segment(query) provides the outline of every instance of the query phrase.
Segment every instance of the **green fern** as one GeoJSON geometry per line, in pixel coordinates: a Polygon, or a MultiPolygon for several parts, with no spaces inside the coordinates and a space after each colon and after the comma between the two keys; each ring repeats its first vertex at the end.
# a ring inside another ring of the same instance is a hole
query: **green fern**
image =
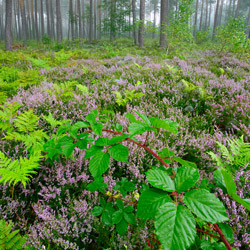
{"type": "Polygon", "coordinates": [[[211,152],[208,153],[214,161],[216,161],[217,165],[221,167],[225,167],[229,170],[233,172],[237,170],[239,168],[237,167],[242,167],[249,163],[250,163],[250,143],[245,143],[243,139],[243,135],[238,139],[228,139],[227,143],[228,147],[218,142],[216,143],[219,147],[221,153],[221,157],[218,156],[211,152]]]}
{"type": "Polygon", "coordinates": [[[11,232],[13,225],[12,223],[7,223],[6,221],[2,220],[0,220],[0,250],[4,250],[8,249],[9,250],[16,250],[23,249],[23,247],[26,241],[26,237],[25,236],[23,237],[19,234],[19,230],[16,230],[11,232]]]}
{"type": "Polygon", "coordinates": [[[5,130],[9,130],[12,126],[11,121],[17,116],[17,112],[18,110],[21,106],[21,104],[17,102],[13,102],[15,103],[8,103],[4,105],[0,105],[0,119],[1,121],[0,126],[0,130],[4,131],[5,130]]]}
{"type": "Polygon", "coordinates": [[[30,157],[30,159],[24,158],[20,158],[20,160],[16,160],[12,161],[9,159],[0,151],[0,183],[4,183],[5,185],[8,181],[10,186],[12,183],[14,187],[15,183],[21,182],[26,189],[26,184],[29,182],[32,175],[36,173],[35,169],[39,169],[39,161],[41,160],[42,156],[37,154],[30,157]]]}
{"type": "Polygon", "coordinates": [[[134,99],[138,99],[142,97],[143,95],[144,97],[144,94],[139,92],[140,93],[136,93],[135,90],[125,90],[124,95],[125,95],[124,99],[120,92],[114,91],[116,92],[112,92],[116,95],[116,103],[120,106],[125,106],[129,101],[132,102],[133,102],[134,99]]]}

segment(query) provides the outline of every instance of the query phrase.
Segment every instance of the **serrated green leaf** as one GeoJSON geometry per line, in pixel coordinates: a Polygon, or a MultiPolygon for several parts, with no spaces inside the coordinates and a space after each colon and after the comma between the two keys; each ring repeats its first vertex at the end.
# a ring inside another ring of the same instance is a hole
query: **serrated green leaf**
{"type": "Polygon", "coordinates": [[[135,217],[136,216],[132,213],[124,213],[124,218],[126,222],[130,224],[135,225],[137,224],[135,217]]]}
{"type": "Polygon", "coordinates": [[[176,124],[171,121],[167,120],[161,120],[157,118],[150,118],[151,123],[154,128],[161,128],[167,130],[172,133],[176,135],[178,132],[177,128],[176,128],[177,126],[172,125],[174,124],[176,124]]]}
{"type": "Polygon", "coordinates": [[[225,168],[221,167],[221,168],[217,170],[220,171],[221,171],[224,181],[228,194],[231,196],[236,193],[237,188],[232,176],[225,168]]]}
{"type": "Polygon", "coordinates": [[[72,125],[71,129],[72,131],[76,131],[80,129],[81,128],[86,128],[90,126],[90,124],[86,122],[82,121],[78,121],[80,122],[76,122],[76,123],[72,125]]]}
{"type": "Polygon", "coordinates": [[[96,180],[88,184],[86,188],[88,190],[91,192],[100,191],[104,192],[105,190],[108,186],[107,184],[103,182],[103,178],[101,175],[98,179],[97,177],[96,180]]]}
{"type": "Polygon", "coordinates": [[[108,226],[112,226],[113,225],[112,218],[112,213],[109,213],[111,212],[105,210],[102,214],[101,218],[103,223],[108,226]]]}
{"type": "Polygon", "coordinates": [[[217,169],[214,173],[214,180],[218,187],[220,187],[223,191],[223,193],[227,193],[227,189],[226,186],[222,173],[220,169],[217,169]]]}
{"type": "Polygon", "coordinates": [[[95,142],[95,146],[107,146],[109,143],[109,139],[105,137],[101,138],[98,138],[95,142]]]}
{"type": "Polygon", "coordinates": [[[91,147],[85,151],[85,157],[83,158],[88,159],[90,158],[99,152],[101,152],[103,149],[103,147],[98,147],[94,145],[94,146],[91,147]]]}
{"type": "Polygon", "coordinates": [[[121,161],[128,162],[128,148],[123,145],[119,144],[118,145],[112,146],[112,147],[108,149],[110,155],[113,159],[117,161],[121,161]]]}
{"type": "Polygon", "coordinates": [[[117,123],[116,126],[116,130],[117,132],[121,132],[123,130],[123,126],[122,125],[117,123]]]}
{"type": "Polygon", "coordinates": [[[84,150],[82,149],[87,149],[87,147],[88,141],[85,139],[81,139],[76,142],[76,147],[77,145],[80,149],[84,150]]]}
{"type": "Polygon", "coordinates": [[[178,168],[178,171],[175,178],[176,191],[179,193],[183,192],[189,189],[194,186],[199,179],[199,173],[197,169],[192,167],[183,166],[178,168]]]}
{"type": "Polygon", "coordinates": [[[97,216],[101,215],[103,211],[103,208],[99,206],[95,206],[92,211],[92,215],[97,216]]]}
{"type": "Polygon", "coordinates": [[[148,171],[147,170],[146,175],[147,179],[150,184],[155,187],[161,189],[165,191],[171,192],[175,191],[175,186],[173,181],[169,176],[166,171],[165,171],[158,169],[152,169],[148,171]]]}
{"type": "Polygon", "coordinates": [[[229,220],[224,207],[222,203],[215,195],[204,189],[193,189],[195,190],[188,191],[185,195],[183,199],[184,202],[187,207],[200,218],[204,220],[213,224],[229,220]]]}
{"type": "Polygon", "coordinates": [[[120,135],[122,136],[117,136],[110,139],[108,144],[111,145],[113,145],[117,143],[121,142],[127,138],[128,138],[128,135],[120,135]]]}
{"type": "Polygon", "coordinates": [[[214,250],[212,243],[208,242],[210,241],[204,240],[202,241],[200,246],[202,250],[214,250]]]}
{"type": "Polygon", "coordinates": [[[139,199],[137,209],[137,217],[142,219],[149,220],[154,218],[157,211],[160,207],[162,205],[166,203],[167,202],[171,201],[171,199],[168,195],[168,193],[158,189],[152,188],[150,188],[142,193],[139,199]]]}
{"type": "Polygon", "coordinates": [[[69,158],[70,156],[73,152],[73,151],[75,147],[77,145],[73,143],[73,139],[70,137],[66,136],[62,138],[61,138],[58,143],[61,147],[63,154],[67,157],[65,158],[69,158]]]}
{"type": "Polygon", "coordinates": [[[128,114],[125,114],[125,117],[130,121],[128,122],[132,123],[137,121],[134,115],[130,113],[126,113],[128,114]]]}
{"type": "Polygon", "coordinates": [[[124,212],[129,213],[133,211],[135,209],[130,205],[124,208],[124,212]]]}
{"type": "Polygon", "coordinates": [[[232,198],[236,201],[242,205],[250,211],[250,206],[249,202],[241,198],[236,194],[232,194],[232,198]]]}
{"type": "Polygon", "coordinates": [[[119,235],[123,236],[127,231],[128,227],[128,223],[123,219],[116,225],[116,229],[119,235]]]}
{"type": "Polygon", "coordinates": [[[91,126],[91,127],[94,133],[100,136],[102,136],[102,132],[103,126],[101,123],[98,123],[91,126]]]}
{"type": "Polygon", "coordinates": [[[118,199],[117,198],[116,203],[117,207],[121,210],[124,209],[124,205],[122,200],[118,199]]]}
{"type": "Polygon", "coordinates": [[[142,134],[147,131],[151,130],[151,129],[148,125],[144,124],[136,123],[131,123],[128,128],[128,130],[132,136],[138,134],[142,134]]]}
{"type": "Polygon", "coordinates": [[[148,117],[147,116],[136,111],[134,112],[149,126],[151,126],[151,123],[148,117]]]}
{"type": "Polygon", "coordinates": [[[160,207],[157,211],[155,218],[155,223],[156,233],[159,239],[165,250],[185,250],[195,241],[196,231],[196,225],[195,220],[191,212],[187,210],[184,206],[180,205],[176,206],[174,203],[168,202],[160,207]]]}
{"type": "Polygon", "coordinates": [[[115,211],[112,216],[112,220],[113,224],[118,224],[123,218],[123,211],[121,210],[117,210],[119,211],[115,211]]]}
{"type": "Polygon", "coordinates": [[[89,169],[91,173],[94,178],[101,176],[108,168],[110,163],[110,155],[107,153],[99,152],[94,155],[94,156],[90,161],[89,165],[89,169]]]}
{"type": "Polygon", "coordinates": [[[197,166],[194,162],[190,162],[182,159],[178,157],[172,157],[173,160],[179,162],[181,165],[188,166],[192,167],[197,168],[197,166]]]}

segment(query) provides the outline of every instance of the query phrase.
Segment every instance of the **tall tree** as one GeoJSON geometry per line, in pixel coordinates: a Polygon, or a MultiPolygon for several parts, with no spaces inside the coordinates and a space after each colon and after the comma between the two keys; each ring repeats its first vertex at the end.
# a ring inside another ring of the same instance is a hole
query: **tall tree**
{"type": "Polygon", "coordinates": [[[206,0],[202,0],[201,12],[200,21],[200,25],[199,30],[202,30],[203,14],[204,10],[204,1],[206,0]]]}
{"type": "Polygon", "coordinates": [[[51,29],[50,18],[50,1],[52,0],[46,0],[46,8],[47,22],[47,34],[50,38],[51,36],[51,32],[50,27],[51,29]]]}
{"type": "Polygon", "coordinates": [[[208,20],[208,10],[209,12],[208,4],[208,0],[206,0],[206,10],[205,14],[206,12],[205,21],[205,30],[207,30],[207,28],[208,24],[207,26],[208,20]]]}
{"type": "Polygon", "coordinates": [[[5,30],[5,49],[8,51],[12,50],[12,33],[11,29],[12,25],[12,0],[6,0],[5,3],[6,10],[5,15],[6,15],[5,30]]]}
{"type": "MultiPolygon", "coordinates": [[[[155,30],[156,26],[156,20],[157,8],[158,0],[154,0],[154,4],[153,15],[154,15],[153,19],[154,17],[153,22],[153,26],[155,30]]],[[[155,32],[152,33],[152,38],[155,38],[155,32]]]]}
{"type": "Polygon", "coordinates": [[[167,18],[168,14],[168,0],[161,0],[161,6],[160,23],[160,45],[163,49],[164,48],[167,46],[166,35],[167,18]]]}
{"type": "Polygon", "coordinates": [[[37,0],[35,0],[35,28],[36,38],[38,42],[40,38],[39,37],[38,21],[38,9],[37,0]]]}
{"type": "Polygon", "coordinates": [[[55,31],[54,16],[54,9],[53,2],[55,1],[51,0],[50,1],[50,19],[51,23],[50,24],[51,36],[54,40],[55,38],[55,31]]]}
{"type": "Polygon", "coordinates": [[[140,0],[140,18],[139,33],[139,46],[140,48],[144,48],[144,30],[145,14],[145,0],[140,0]]]}
{"type": "Polygon", "coordinates": [[[91,43],[93,39],[93,0],[90,0],[90,7],[89,12],[90,10],[89,17],[89,42],[91,43]]]}
{"type": "Polygon", "coordinates": [[[43,5],[43,0],[40,0],[40,17],[41,31],[41,37],[43,37],[45,32],[44,29],[44,20],[43,5]]]}
{"type": "Polygon", "coordinates": [[[214,36],[218,22],[218,18],[219,10],[220,0],[217,0],[216,8],[215,12],[214,21],[213,36],[214,36]]]}
{"type": "Polygon", "coordinates": [[[198,17],[197,19],[198,15],[198,10],[199,4],[199,0],[196,0],[196,9],[195,14],[194,29],[194,36],[196,34],[197,26],[197,21],[198,17]]]}
{"type": "Polygon", "coordinates": [[[69,0],[69,22],[70,26],[68,27],[70,27],[72,40],[76,39],[75,38],[74,29],[74,15],[73,8],[73,4],[72,0],[69,0]]]}
{"type": "Polygon", "coordinates": [[[224,0],[221,0],[221,4],[219,12],[219,16],[218,20],[219,18],[218,22],[218,26],[220,26],[222,23],[223,7],[224,5],[224,0]]]}
{"type": "Polygon", "coordinates": [[[83,38],[83,34],[82,23],[81,6],[80,0],[77,0],[77,5],[78,15],[79,29],[79,38],[83,38]]]}
{"type": "Polygon", "coordinates": [[[110,15],[110,39],[111,41],[115,39],[116,33],[116,25],[115,21],[116,17],[116,0],[111,0],[111,6],[110,10],[111,8],[110,15]]]}
{"type": "Polygon", "coordinates": [[[138,44],[138,35],[136,21],[136,0],[132,0],[132,7],[133,23],[133,32],[134,40],[134,44],[138,44]]]}
{"type": "Polygon", "coordinates": [[[241,2],[241,0],[238,0],[237,3],[237,5],[235,15],[236,19],[239,15],[239,13],[241,2]]]}
{"type": "Polygon", "coordinates": [[[57,26],[56,30],[57,32],[57,41],[60,43],[62,40],[62,24],[61,9],[61,4],[60,0],[56,0],[56,10],[57,26]]]}
{"type": "Polygon", "coordinates": [[[25,9],[24,0],[19,0],[20,8],[21,12],[22,26],[22,33],[23,45],[26,46],[27,44],[28,34],[27,29],[27,25],[26,18],[25,9]]]}

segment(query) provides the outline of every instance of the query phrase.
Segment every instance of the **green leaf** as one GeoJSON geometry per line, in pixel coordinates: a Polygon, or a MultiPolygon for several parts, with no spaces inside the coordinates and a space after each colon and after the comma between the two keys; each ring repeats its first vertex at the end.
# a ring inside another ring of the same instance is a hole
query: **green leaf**
{"type": "Polygon", "coordinates": [[[89,167],[90,172],[94,178],[101,176],[108,168],[110,163],[110,155],[107,153],[100,152],[96,153],[94,157],[90,160],[89,167]]]}
{"type": "Polygon", "coordinates": [[[232,228],[227,224],[223,223],[218,223],[218,225],[225,237],[229,243],[233,243],[234,241],[234,237],[232,228]]]}
{"type": "Polygon", "coordinates": [[[98,138],[95,142],[95,146],[107,146],[109,143],[109,139],[105,137],[101,138],[98,138]]]}
{"type": "Polygon", "coordinates": [[[119,235],[123,236],[127,231],[128,229],[128,223],[123,219],[116,225],[116,229],[119,235]]]}
{"type": "Polygon", "coordinates": [[[161,152],[159,154],[160,157],[165,157],[169,158],[175,155],[175,153],[167,148],[163,148],[161,152]]]}
{"type": "Polygon", "coordinates": [[[187,210],[184,206],[180,205],[177,206],[173,203],[169,202],[162,205],[158,210],[155,217],[155,223],[156,233],[159,239],[165,250],[185,250],[195,241],[196,231],[196,225],[195,220],[191,212],[187,210]]]}
{"type": "Polygon", "coordinates": [[[118,199],[116,201],[117,206],[120,210],[124,209],[124,205],[122,200],[118,199]]]}
{"type": "Polygon", "coordinates": [[[119,132],[121,132],[123,130],[123,126],[122,125],[117,123],[115,127],[116,127],[116,131],[119,132]]]}
{"type": "Polygon", "coordinates": [[[113,225],[112,218],[112,216],[115,211],[115,210],[110,202],[108,202],[105,207],[104,211],[101,217],[102,218],[102,222],[106,225],[111,226],[113,225]]]}
{"type": "Polygon", "coordinates": [[[178,157],[172,157],[173,160],[178,162],[182,165],[192,167],[197,168],[196,164],[194,162],[190,162],[182,159],[178,157]]]}
{"type": "Polygon", "coordinates": [[[171,198],[167,195],[169,194],[161,190],[153,188],[150,188],[142,193],[139,199],[137,209],[137,217],[142,219],[149,220],[154,218],[157,211],[160,207],[162,205],[166,203],[167,202],[171,201],[171,198]]]}
{"type": "Polygon", "coordinates": [[[221,171],[228,194],[231,196],[236,193],[237,188],[232,176],[226,169],[222,167],[223,168],[218,169],[218,171],[221,171]]]}
{"type": "Polygon", "coordinates": [[[175,126],[171,125],[173,124],[169,122],[171,121],[165,120],[161,120],[157,118],[150,118],[151,123],[154,128],[161,128],[167,130],[172,133],[176,135],[178,132],[178,131],[175,126]]]}
{"type": "Polygon", "coordinates": [[[130,123],[136,122],[137,121],[134,115],[130,113],[128,113],[124,116],[129,120],[130,123]]]}
{"type": "Polygon", "coordinates": [[[79,148],[83,150],[83,149],[87,149],[87,147],[88,141],[85,139],[80,139],[82,140],[78,140],[76,143],[76,144],[79,148]]]}
{"type": "Polygon", "coordinates": [[[83,158],[87,159],[91,158],[91,157],[100,152],[103,150],[103,147],[98,147],[94,145],[94,146],[91,147],[85,151],[85,157],[83,158]]]}
{"type": "Polygon", "coordinates": [[[97,123],[99,124],[95,124],[91,126],[94,133],[100,136],[102,136],[102,132],[103,126],[101,123],[97,123]]]}
{"type": "Polygon", "coordinates": [[[134,112],[149,126],[151,126],[151,123],[148,117],[147,116],[136,111],[134,112]]]}
{"type": "Polygon", "coordinates": [[[131,123],[128,128],[128,131],[132,134],[130,135],[142,134],[147,131],[151,130],[152,129],[148,126],[144,124],[136,123],[131,123]]]}
{"type": "Polygon", "coordinates": [[[128,135],[124,135],[126,134],[123,135],[114,137],[110,139],[108,144],[111,145],[113,145],[117,143],[121,142],[127,138],[128,138],[128,135]]]}
{"type": "Polygon", "coordinates": [[[104,192],[105,190],[108,186],[107,184],[103,182],[103,178],[101,175],[98,179],[97,177],[96,180],[87,185],[86,189],[90,191],[91,192],[100,191],[104,192]]]}
{"type": "Polygon", "coordinates": [[[124,213],[124,218],[126,222],[130,224],[135,225],[137,224],[135,217],[136,216],[132,213],[124,213]]]}
{"type": "Polygon", "coordinates": [[[94,216],[98,216],[102,214],[103,210],[103,208],[99,206],[95,206],[92,211],[92,213],[94,216]]]}
{"type": "Polygon", "coordinates": [[[90,124],[86,122],[82,121],[78,121],[80,122],[76,122],[73,126],[72,124],[71,130],[74,131],[76,131],[80,129],[81,128],[86,128],[90,126],[90,124]]]}
{"type": "Polygon", "coordinates": [[[175,186],[173,181],[169,176],[166,171],[165,171],[158,169],[152,169],[148,171],[147,170],[146,175],[147,179],[150,184],[155,187],[161,189],[165,191],[171,192],[175,191],[175,186]]]}
{"type": "Polygon", "coordinates": [[[241,198],[236,194],[232,194],[232,198],[236,201],[242,205],[250,211],[250,206],[249,202],[241,198]]]}
{"type": "Polygon", "coordinates": [[[220,168],[218,169],[214,172],[214,180],[218,187],[220,187],[223,191],[223,193],[227,193],[227,190],[225,182],[220,168]]]}
{"type": "Polygon", "coordinates": [[[185,191],[189,189],[194,186],[199,179],[199,173],[197,169],[192,167],[182,166],[183,167],[179,167],[175,178],[175,183],[177,192],[180,193],[185,191]]]}
{"type": "Polygon", "coordinates": [[[200,246],[202,250],[214,250],[212,243],[208,242],[210,241],[204,240],[202,241],[200,246]]]}
{"type": "Polygon", "coordinates": [[[123,177],[122,177],[121,181],[116,183],[116,184],[113,189],[119,191],[120,191],[120,192],[123,196],[124,197],[126,196],[127,192],[131,192],[135,190],[136,188],[135,189],[135,184],[131,182],[129,182],[127,178],[123,177]]]}
{"type": "Polygon", "coordinates": [[[133,211],[135,209],[130,205],[124,208],[124,212],[129,213],[133,211]]]}
{"type": "Polygon", "coordinates": [[[123,216],[123,211],[121,210],[117,210],[119,211],[115,211],[112,216],[112,220],[113,224],[117,224],[122,220],[123,216]]]}
{"type": "Polygon", "coordinates": [[[117,161],[121,161],[128,162],[128,148],[123,145],[119,144],[118,145],[112,146],[112,147],[108,149],[110,155],[113,159],[117,161]]]}
{"type": "Polygon", "coordinates": [[[198,190],[197,188],[186,193],[184,198],[183,199],[184,202],[190,210],[194,213],[200,218],[204,220],[213,224],[229,220],[224,207],[222,203],[215,195],[211,193],[207,190],[203,189],[198,190]]]}
{"type": "Polygon", "coordinates": [[[72,154],[74,149],[76,145],[76,144],[73,143],[73,139],[70,137],[66,136],[62,138],[58,142],[62,149],[63,154],[67,157],[65,158],[69,158],[71,154],[72,154]]]}

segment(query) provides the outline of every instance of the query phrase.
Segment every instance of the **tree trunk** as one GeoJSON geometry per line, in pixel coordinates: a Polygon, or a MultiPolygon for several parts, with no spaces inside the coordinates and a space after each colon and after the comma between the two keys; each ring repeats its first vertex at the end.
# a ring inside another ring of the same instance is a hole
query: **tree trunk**
{"type": "Polygon", "coordinates": [[[221,4],[220,8],[219,19],[218,25],[219,27],[222,23],[222,16],[223,12],[224,0],[221,0],[221,4]]]}
{"type": "Polygon", "coordinates": [[[31,24],[32,30],[32,39],[35,39],[36,35],[35,37],[35,26],[34,11],[34,4],[33,0],[30,0],[30,5],[31,9],[30,7],[31,18],[31,22],[32,26],[31,24]]]}
{"type": "Polygon", "coordinates": [[[44,20],[43,5],[43,0],[40,0],[40,8],[41,6],[40,12],[40,16],[41,30],[41,37],[43,37],[45,32],[44,31],[44,20]]]}
{"type": "Polygon", "coordinates": [[[25,9],[24,0],[19,0],[20,8],[21,12],[22,26],[22,33],[23,45],[26,46],[27,44],[27,37],[28,39],[27,28],[26,18],[25,9]]]}
{"type": "Polygon", "coordinates": [[[101,0],[98,0],[98,4],[97,9],[98,13],[97,15],[98,19],[97,26],[98,24],[97,38],[100,39],[101,39],[101,24],[102,18],[101,20],[102,13],[101,4],[101,0]]]}
{"type": "Polygon", "coordinates": [[[29,0],[26,0],[26,17],[27,15],[26,19],[27,29],[28,38],[31,39],[32,37],[32,28],[31,24],[30,13],[29,0]]]}
{"type": "Polygon", "coordinates": [[[56,29],[57,33],[57,40],[60,44],[62,40],[62,24],[61,9],[61,4],[60,0],[56,0],[56,11],[57,27],[56,29]]]}
{"type": "Polygon", "coordinates": [[[111,5],[110,20],[110,39],[111,41],[115,39],[116,33],[115,14],[116,16],[116,0],[111,0],[111,5]]]}
{"type": "Polygon", "coordinates": [[[138,44],[138,35],[136,21],[136,0],[132,0],[132,7],[133,23],[133,29],[134,43],[135,45],[138,44]]]}
{"type": "Polygon", "coordinates": [[[194,30],[194,37],[196,35],[197,25],[198,10],[199,4],[199,0],[196,0],[196,8],[195,15],[194,30]]]}
{"type": "Polygon", "coordinates": [[[83,38],[82,22],[81,9],[81,5],[80,0],[77,0],[77,5],[78,15],[79,29],[79,38],[83,38]]]}
{"type": "Polygon", "coordinates": [[[48,37],[51,37],[50,22],[50,12],[49,8],[50,4],[50,0],[46,0],[46,7],[47,21],[47,33],[48,37]]]}
{"type": "Polygon", "coordinates": [[[166,37],[166,29],[167,23],[168,7],[168,0],[161,0],[161,5],[160,22],[160,47],[165,48],[166,48],[167,44],[166,37]]]}
{"type": "Polygon", "coordinates": [[[220,0],[217,0],[216,8],[214,22],[213,35],[214,37],[215,33],[218,21],[218,16],[219,10],[220,0]]]}
{"type": "Polygon", "coordinates": [[[12,49],[12,34],[11,30],[12,24],[12,0],[6,0],[5,3],[6,10],[5,14],[6,19],[5,26],[5,47],[6,51],[11,51],[12,49]]]}
{"type": "Polygon", "coordinates": [[[199,30],[202,30],[202,23],[203,19],[204,5],[204,0],[202,0],[201,13],[200,21],[200,25],[199,30]]]}
{"type": "Polygon", "coordinates": [[[212,7],[212,1],[210,0],[210,7],[209,14],[208,27],[210,28],[211,23],[211,19],[212,7]]]}
{"type": "Polygon", "coordinates": [[[90,15],[89,22],[89,42],[91,43],[93,39],[93,0],[90,0],[90,8],[89,12],[90,10],[89,17],[90,15]]]}
{"type": "Polygon", "coordinates": [[[83,28],[83,38],[85,38],[87,37],[86,34],[85,28],[86,30],[85,21],[85,8],[84,4],[85,4],[84,0],[82,0],[82,12],[83,18],[82,16],[83,28]]]}
{"type": "Polygon", "coordinates": [[[94,40],[96,40],[97,36],[97,27],[96,29],[97,23],[97,14],[96,16],[97,12],[97,5],[96,0],[94,0],[94,40]]]}
{"type": "Polygon", "coordinates": [[[71,32],[72,40],[72,42],[75,38],[74,31],[74,17],[73,8],[73,4],[72,0],[69,0],[69,20],[71,32]]]}
{"type": "Polygon", "coordinates": [[[39,36],[38,21],[38,10],[37,1],[39,0],[35,0],[35,28],[36,38],[38,42],[40,38],[39,36]]]}
{"type": "Polygon", "coordinates": [[[205,30],[207,30],[207,25],[208,27],[207,23],[208,25],[208,9],[209,11],[208,6],[208,0],[206,0],[206,10],[205,23],[205,30]]]}
{"type": "Polygon", "coordinates": [[[238,0],[236,10],[235,15],[236,19],[239,15],[239,12],[240,8],[241,0],[238,0]]]}
{"type": "Polygon", "coordinates": [[[54,9],[53,2],[55,1],[51,0],[50,1],[50,13],[51,25],[50,23],[51,36],[54,40],[55,38],[55,31],[54,16],[54,9]]]}
{"type": "Polygon", "coordinates": [[[139,33],[139,46],[140,48],[144,48],[144,29],[145,13],[145,0],[140,0],[140,18],[139,33]]]}
{"type": "MultiPolygon", "coordinates": [[[[157,2],[158,4],[157,0],[154,0],[154,11],[153,9],[154,17],[153,23],[154,31],[156,29],[156,18],[157,6],[157,2]]],[[[155,32],[152,33],[152,38],[154,39],[156,34],[155,33],[155,32]]]]}

